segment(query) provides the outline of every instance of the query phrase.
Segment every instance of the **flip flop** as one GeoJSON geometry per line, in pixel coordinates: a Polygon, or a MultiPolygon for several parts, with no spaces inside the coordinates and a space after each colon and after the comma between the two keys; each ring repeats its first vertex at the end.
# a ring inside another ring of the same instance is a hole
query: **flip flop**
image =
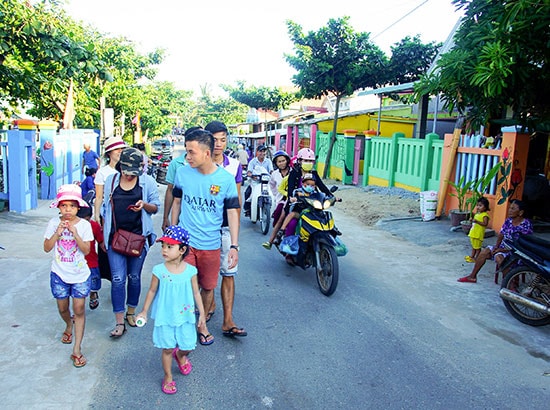
{"type": "Polygon", "coordinates": [[[477,279],[470,278],[469,276],[464,276],[466,277],[462,277],[458,279],[457,278],[457,282],[468,283],[477,283],[477,279]]]}
{"type": "Polygon", "coordinates": [[[211,311],[207,313],[206,318],[206,322],[209,322],[214,314],[215,312],[216,311],[211,311]]]}
{"type": "Polygon", "coordinates": [[[239,337],[243,337],[247,336],[247,332],[243,328],[239,328],[235,326],[227,330],[222,330],[222,332],[223,336],[230,337],[235,337],[235,336],[239,337]]]}
{"type": "Polygon", "coordinates": [[[205,334],[199,332],[198,334],[199,336],[199,343],[202,345],[211,345],[214,341],[214,340],[213,336],[209,333],[205,335],[205,334]],[[209,341],[208,338],[211,337],[211,338],[209,341]]]}
{"type": "Polygon", "coordinates": [[[64,332],[62,338],[61,337],[61,342],[64,344],[71,344],[72,342],[72,334],[70,333],[64,332]]]}
{"type": "Polygon", "coordinates": [[[94,293],[96,293],[96,297],[92,299],[92,297],[90,297],[89,303],[89,307],[91,310],[95,310],[99,305],[99,297],[97,294],[97,292],[94,293]]]}
{"type": "Polygon", "coordinates": [[[79,368],[85,366],[87,362],[83,355],[81,354],[80,356],[72,355],[70,357],[73,363],[73,366],[79,368]]]}
{"type": "Polygon", "coordinates": [[[179,359],[177,353],[180,350],[177,347],[173,350],[172,355],[175,360],[177,364],[181,374],[186,375],[190,374],[192,370],[192,365],[188,357],[186,356],[185,355],[186,360],[185,364],[182,364],[179,359]]]}
{"type": "Polygon", "coordinates": [[[169,382],[167,383],[163,381],[161,387],[163,393],[168,394],[174,394],[178,391],[177,390],[175,381],[169,382]]]}

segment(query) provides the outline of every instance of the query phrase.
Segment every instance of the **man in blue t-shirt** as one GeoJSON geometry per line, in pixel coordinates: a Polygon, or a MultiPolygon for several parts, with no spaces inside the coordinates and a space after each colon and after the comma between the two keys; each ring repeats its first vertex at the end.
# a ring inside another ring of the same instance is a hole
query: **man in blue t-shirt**
{"type": "Polygon", "coordinates": [[[83,146],[84,150],[82,158],[83,158],[82,167],[82,174],[85,174],[86,169],[94,169],[96,172],[100,166],[100,158],[96,152],[92,150],[90,145],[86,143],[83,146]]]}
{"type": "MultiPolygon", "coordinates": [[[[211,158],[214,148],[214,138],[210,132],[201,129],[192,132],[186,138],[185,143],[188,165],[179,168],[176,173],[173,192],[174,198],[171,213],[171,223],[184,227],[190,234],[190,251],[184,260],[198,269],[198,278],[203,304],[206,308],[211,305],[220,269],[220,255],[221,233],[224,211],[226,211],[231,241],[230,250],[228,254],[228,269],[232,268],[238,264],[238,248],[239,212],[240,204],[234,177],[224,169],[216,165],[211,158]]],[[[205,324],[198,328],[200,345],[210,345],[214,341],[205,324]]]]}

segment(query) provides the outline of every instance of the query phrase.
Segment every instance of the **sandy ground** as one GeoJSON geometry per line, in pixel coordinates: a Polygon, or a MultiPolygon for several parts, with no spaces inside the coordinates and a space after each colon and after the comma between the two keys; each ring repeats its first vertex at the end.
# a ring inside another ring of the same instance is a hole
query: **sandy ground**
{"type": "Polygon", "coordinates": [[[347,214],[355,217],[363,224],[369,226],[375,225],[381,219],[385,219],[420,216],[420,202],[418,194],[410,192],[404,195],[394,192],[391,194],[382,194],[369,191],[369,187],[359,187],[347,185],[343,185],[338,181],[329,180],[325,182],[327,186],[337,185],[339,188],[335,195],[341,198],[343,202],[335,204],[339,210],[343,211],[347,214]]]}

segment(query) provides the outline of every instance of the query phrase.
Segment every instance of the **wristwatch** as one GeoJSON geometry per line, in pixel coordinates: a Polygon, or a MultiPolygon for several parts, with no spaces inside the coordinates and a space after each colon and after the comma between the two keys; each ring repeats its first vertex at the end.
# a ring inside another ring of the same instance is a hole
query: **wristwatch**
{"type": "Polygon", "coordinates": [[[240,249],[239,245],[232,245],[231,244],[230,249],[235,249],[237,252],[241,250],[240,249]]]}

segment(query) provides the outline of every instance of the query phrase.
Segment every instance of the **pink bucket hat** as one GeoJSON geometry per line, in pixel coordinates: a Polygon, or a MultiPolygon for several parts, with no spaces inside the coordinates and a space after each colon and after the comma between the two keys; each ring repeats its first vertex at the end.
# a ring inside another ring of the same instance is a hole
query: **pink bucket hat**
{"type": "Polygon", "coordinates": [[[75,184],[66,184],[59,187],[56,198],[49,207],[54,208],[58,207],[60,202],[65,201],[77,201],[80,207],[90,207],[82,198],[81,188],[75,184]]]}
{"type": "Polygon", "coordinates": [[[110,137],[105,141],[104,146],[104,152],[106,153],[118,148],[125,148],[126,144],[121,137],[110,137]]]}

